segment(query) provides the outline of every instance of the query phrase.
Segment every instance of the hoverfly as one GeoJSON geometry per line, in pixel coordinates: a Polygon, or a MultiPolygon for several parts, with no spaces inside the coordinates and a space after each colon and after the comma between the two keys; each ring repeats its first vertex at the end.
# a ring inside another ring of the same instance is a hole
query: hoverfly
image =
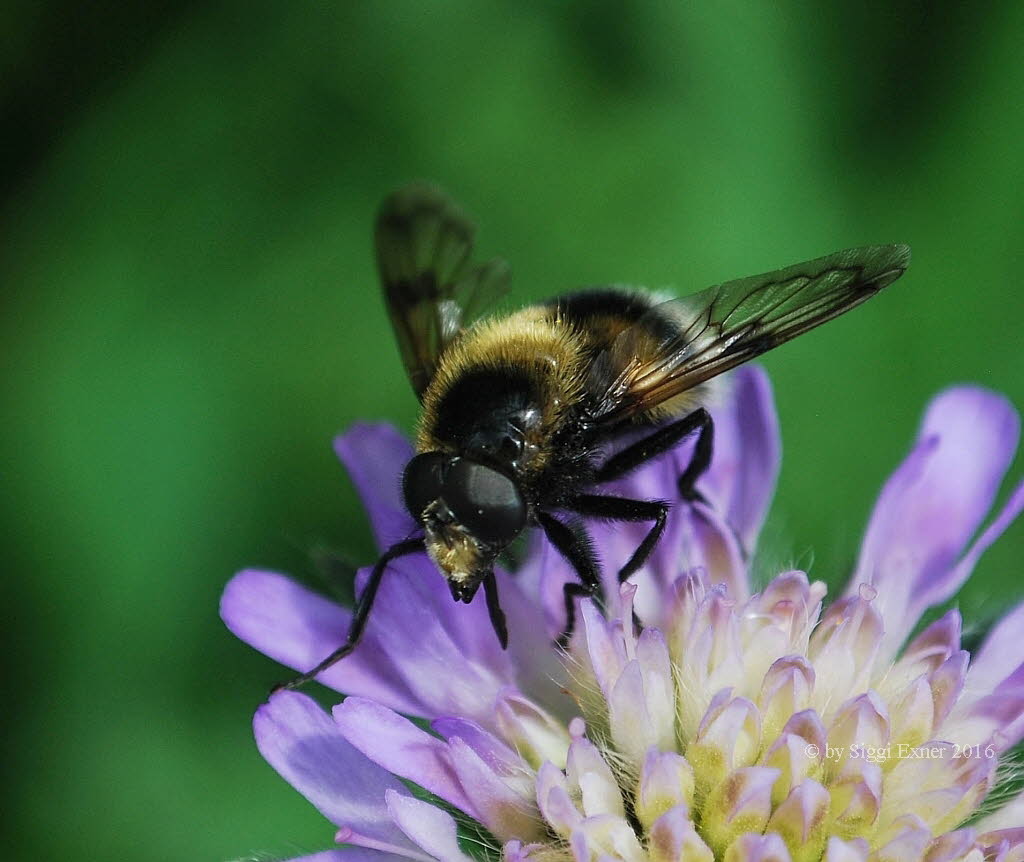
{"type": "Polygon", "coordinates": [[[432,185],[412,184],[386,198],[376,219],[376,256],[385,301],[408,377],[422,405],[415,455],[403,471],[402,490],[406,507],[420,529],[392,546],[378,560],[359,599],[345,643],[315,667],[284,686],[299,686],[350,653],[357,646],[388,563],[402,556],[426,552],[446,579],[454,600],[469,603],[482,585],[492,626],[504,648],[509,640],[494,573],[496,558],[528,527],[540,528],[580,578],[564,587],[566,626],[561,643],[573,632],[576,597],[600,595],[600,571],[584,534],[567,526],[556,514],[651,524],[648,532],[618,574],[620,582],[638,570],[655,547],[665,527],[669,503],[601,494],[600,486],[671,450],[687,436],[696,435],[692,459],[677,481],[682,501],[700,499],[695,485],[712,458],[713,424],[701,401],[707,381],[853,308],[896,280],[907,268],[910,252],[906,245],[883,245],[846,250],[766,274],[726,282],[690,296],[666,301],[639,289],[595,287],[557,297],[505,317],[478,319],[488,305],[507,290],[510,269],[503,261],[472,262],[475,227],[456,203],[432,185]],[[643,436],[608,456],[609,442],[647,429],[643,436]]]}

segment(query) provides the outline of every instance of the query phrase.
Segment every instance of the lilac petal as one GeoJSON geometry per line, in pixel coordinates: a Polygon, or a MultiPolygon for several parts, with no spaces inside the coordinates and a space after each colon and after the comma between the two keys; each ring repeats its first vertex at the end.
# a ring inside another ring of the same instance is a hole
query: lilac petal
{"type": "Polygon", "coordinates": [[[1024,602],[1006,616],[992,629],[981,648],[970,664],[966,686],[965,697],[976,698],[984,696],[994,691],[997,686],[1013,674],[1024,661],[1024,602]]]}
{"type": "Polygon", "coordinates": [[[487,765],[492,771],[500,775],[511,775],[524,770],[526,766],[522,758],[504,743],[475,723],[455,717],[447,717],[434,720],[431,725],[436,732],[450,742],[455,738],[459,738],[475,752],[487,765]]]}
{"type": "MultiPolygon", "coordinates": [[[[959,611],[954,608],[928,626],[908,644],[900,659],[900,665],[919,671],[933,670],[944,662],[960,648],[962,628],[962,621],[959,611]]],[[[912,675],[909,670],[907,675],[912,675]]]]}
{"type": "Polygon", "coordinates": [[[563,767],[570,739],[566,720],[559,720],[536,703],[510,688],[501,693],[495,705],[495,718],[499,733],[516,750],[520,765],[518,772],[525,766],[536,768],[547,759],[563,767]]]}
{"type": "MultiPolygon", "coordinates": [[[[542,611],[544,625],[543,633],[552,641],[564,630],[566,621],[563,588],[565,583],[578,580],[570,565],[548,540],[540,529],[531,532],[527,545],[527,553],[516,575],[516,581],[524,592],[531,596],[536,596],[542,611]]],[[[534,629],[540,629],[539,620],[535,619],[534,629]]],[[[510,646],[514,643],[510,637],[510,646]]]]}
{"type": "Polygon", "coordinates": [[[450,759],[461,786],[472,789],[473,801],[478,813],[478,819],[494,836],[503,841],[517,837],[527,840],[542,840],[546,832],[535,803],[528,793],[534,790],[532,782],[509,780],[504,780],[464,741],[455,736],[449,743],[450,759]]]}
{"type": "Polygon", "coordinates": [[[778,419],[775,409],[770,381],[764,370],[757,366],[746,366],[733,373],[728,383],[730,390],[724,404],[712,411],[715,427],[714,456],[712,465],[699,484],[701,490],[737,533],[748,555],[752,554],[774,492],[781,460],[781,449],[778,419]]]}
{"type": "Polygon", "coordinates": [[[456,824],[451,815],[428,803],[413,798],[397,791],[389,791],[386,795],[387,808],[391,816],[405,834],[432,856],[445,862],[473,862],[472,858],[463,853],[458,845],[456,824]]]}
{"type": "Polygon", "coordinates": [[[886,832],[893,837],[876,851],[872,858],[880,862],[903,862],[921,857],[931,838],[931,834],[926,824],[917,815],[909,814],[896,819],[886,832]]]}
{"type": "MultiPolygon", "coordinates": [[[[286,862],[405,862],[412,854],[399,854],[383,852],[357,847],[343,847],[291,859],[286,862]]],[[[420,857],[420,854],[415,854],[412,858],[420,857]]]]}
{"type": "Polygon", "coordinates": [[[700,551],[692,556],[686,568],[699,568],[704,571],[707,583],[711,586],[725,584],[728,597],[738,602],[748,598],[750,593],[746,567],[736,538],[717,512],[698,503],[691,506],[692,549],[700,551]]]}
{"type": "MultiPolygon", "coordinates": [[[[503,651],[489,621],[483,589],[469,605],[454,602],[442,576],[425,555],[419,555],[397,560],[383,578],[360,649],[395,671],[405,687],[426,707],[417,714],[431,718],[443,715],[458,715],[478,721],[487,728],[494,724],[494,701],[503,688],[516,682],[516,667],[512,661],[513,650],[503,651]]],[[[499,580],[502,603],[517,609],[510,621],[510,641],[523,633],[522,642],[538,643],[523,631],[524,615],[515,596],[518,588],[508,579],[499,580]]],[[[547,653],[552,651],[547,640],[541,640],[547,653]]],[[[357,579],[357,588],[366,575],[365,569],[357,579]]]]}
{"type": "Polygon", "coordinates": [[[829,837],[826,852],[822,862],[867,862],[869,850],[866,840],[860,838],[854,839],[848,843],[836,837],[829,837]]]}
{"type": "Polygon", "coordinates": [[[416,526],[406,509],[401,494],[401,473],[415,452],[405,437],[388,423],[359,422],[334,440],[334,448],[356,487],[368,514],[378,547],[382,550],[406,538],[416,526]]]}
{"type": "Polygon", "coordinates": [[[397,776],[412,781],[472,816],[477,817],[476,808],[465,794],[452,766],[448,746],[440,740],[419,729],[411,722],[394,712],[372,701],[358,697],[350,697],[333,709],[334,720],[345,738],[372,761],[397,776]]]}
{"type": "MultiPolygon", "coordinates": [[[[528,593],[519,580],[500,569],[495,570],[498,592],[507,623],[509,635],[508,652],[494,657],[493,668],[504,668],[503,661],[510,661],[509,678],[514,671],[517,687],[557,716],[566,720],[576,714],[577,708],[566,694],[568,679],[566,666],[559,651],[553,648],[553,642],[561,628],[552,635],[542,623],[541,616],[543,611],[533,593],[528,593]]],[[[499,646],[488,618],[487,624],[477,623],[483,630],[482,636],[491,650],[499,646]]],[[[475,600],[478,604],[486,604],[484,597],[475,600]]],[[[465,604],[455,609],[464,614],[465,604]]]]}
{"type": "Polygon", "coordinates": [[[258,748],[270,765],[334,824],[354,830],[374,840],[404,847],[412,846],[391,822],[384,802],[385,791],[404,789],[399,781],[364,756],[344,738],[331,719],[311,698],[298,693],[285,691],[273,695],[268,703],[258,709],[254,718],[254,732],[258,748]]]}
{"type": "Polygon", "coordinates": [[[502,847],[501,856],[502,862],[530,862],[535,851],[543,851],[545,845],[541,844],[524,844],[519,840],[513,840],[508,842],[502,847]]]}
{"type": "Polygon", "coordinates": [[[958,568],[957,562],[991,505],[1002,478],[1015,452],[1019,435],[1019,417],[1005,398],[976,387],[955,387],[937,396],[928,408],[913,451],[886,483],[869,522],[856,572],[846,591],[852,595],[862,583],[872,583],[879,591],[879,605],[886,627],[884,654],[895,651],[924,609],[949,597],[968,573],[958,568]]]}
{"type": "Polygon", "coordinates": [[[922,608],[939,603],[950,596],[968,579],[981,556],[1005,531],[1024,510],[1024,482],[1020,482],[1014,490],[1000,512],[984,530],[963,556],[945,583],[943,592],[925,597],[926,603],[922,608]]]}
{"type": "Polygon", "coordinates": [[[971,655],[966,650],[958,650],[928,676],[928,682],[932,692],[934,713],[933,720],[935,728],[939,728],[952,711],[961,696],[967,675],[971,655]]]}
{"type": "Polygon", "coordinates": [[[538,770],[536,782],[536,799],[538,807],[547,823],[561,836],[566,837],[584,818],[572,801],[569,793],[568,782],[563,772],[550,762],[544,762],[538,770]]]}
{"type": "Polygon", "coordinates": [[[649,858],[664,860],[682,859],[688,862],[713,862],[714,854],[697,834],[686,806],[681,804],[666,811],[651,826],[649,844],[649,858]]]}
{"type": "Polygon", "coordinates": [[[791,862],[792,858],[786,845],[778,834],[761,834],[747,833],[741,835],[732,842],[725,855],[726,862],[791,862]]]}
{"type": "MultiPolygon", "coordinates": [[[[700,502],[678,507],[651,558],[651,563],[629,580],[639,584],[635,601],[637,613],[646,625],[661,628],[668,627],[666,597],[673,595],[675,582],[686,573],[697,573],[706,588],[723,584],[730,600],[743,601],[749,597],[750,591],[747,569],[739,543],[732,530],[717,510],[700,502]]],[[[621,613],[621,608],[615,606],[614,613],[621,613]]]]}
{"type": "MultiPolygon", "coordinates": [[[[1024,681],[1011,679],[1007,684],[998,687],[994,693],[957,705],[944,732],[966,745],[991,743],[997,752],[1002,753],[1017,743],[1024,735],[1024,681]]],[[[1024,676],[1024,663],[1014,676],[1024,676]]]]}
{"type": "MultiPolygon", "coordinates": [[[[340,691],[370,697],[403,713],[431,718],[449,713],[486,721],[493,720],[493,705],[499,691],[516,682],[560,715],[570,710],[568,699],[560,693],[564,672],[544,632],[536,625],[536,610],[511,578],[499,572],[499,592],[508,617],[511,644],[508,652],[502,650],[490,624],[482,591],[469,606],[453,602],[441,576],[425,555],[398,560],[385,574],[362,641],[355,652],[319,675],[320,681],[340,691]],[[437,685],[439,679],[454,679],[453,685],[437,685]]],[[[234,634],[275,659],[305,672],[342,644],[352,613],[278,574],[248,570],[237,575],[226,588],[221,605],[221,615],[234,634]]],[[[365,582],[366,569],[361,571],[356,583],[365,582]]]]}
{"type": "MultiPolygon", "coordinates": [[[[270,657],[301,672],[305,672],[335,650],[343,641],[351,620],[352,613],[279,574],[256,570],[245,570],[236,575],[225,588],[220,607],[221,616],[228,628],[239,638],[270,657]]],[[[367,695],[405,714],[424,715],[429,710],[409,689],[404,680],[389,667],[386,660],[372,650],[362,648],[319,675],[318,681],[336,690],[367,695]]]]}
{"type": "Polygon", "coordinates": [[[956,860],[963,860],[976,845],[977,836],[975,830],[970,828],[965,828],[939,836],[930,843],[925,858],[925,862],[956,862],[956,860]]]}
{"type": "Polygon", "coordinates": [[[986,859],[991,859],[995,862],[1019,862],[1024,856],[1024,828],[1010,828],[1012,829],[999,830],[981,835],[978,842],[986,854],[986,859]]]}

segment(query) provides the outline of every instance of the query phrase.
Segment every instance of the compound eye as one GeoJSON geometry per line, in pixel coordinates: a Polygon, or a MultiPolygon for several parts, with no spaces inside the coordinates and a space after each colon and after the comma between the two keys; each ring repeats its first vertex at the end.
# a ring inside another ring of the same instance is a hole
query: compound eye
{"type": "Polygon", "coordinates": [[[409,512],[419,522],[424,510],[434,501],[441,497],[445,476],[451,458],[439,452],[430,452],[415,456],[408,464],[403,475],[402,488],[405,504],[409,512]]]}
{"type": "Polygon", "coordinates": [[[461,458],[451,468],[444,482],[443,495],[445,502],[459,523],[478,539],[493,544],[508,543],[522,531],[526,522],[526,507],[518,488],[512,480],[500,472],[478,463],[461,458]]]}

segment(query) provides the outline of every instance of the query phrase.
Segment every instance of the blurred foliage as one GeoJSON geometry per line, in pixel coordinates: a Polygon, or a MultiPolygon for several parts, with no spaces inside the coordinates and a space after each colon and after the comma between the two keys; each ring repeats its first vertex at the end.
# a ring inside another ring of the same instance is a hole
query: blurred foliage
{"type": "MultiPolygon", "coordinates": [[[[218,594],[233,570],[252,564],[310,576],[314,551],[328,545],[366,563],[373,555],[364,516],[330,449],[331,436],[358,417],[385,417],[411,429],[415,413],[377,293],[368,241],[373,209],[385,191],[412,177],[434,178],[460,197],[481,222],[483,253],[505,255],[514,263],[516,303],[582,284],[614,280],[690,290],[866,242],[909,241],[916,255],[910,273],[885,296],[767,357],[782,418],[786,462],[766,544],[769,564],[801,563],[835,585],[850,568],[874,494],[908,446],[926,399],[951,381],[979,381],[1024,404],[1021,348],[1024,76],[1018,53],[1024,13],[1021,3],[894,2],[880,15],[850,0],[823,7],[794,3],[433,2],[132,4],[18,1],[0,12],[6,39],[0,95],[6,157],[0,167],[0,279],[4,286],[3,460],[8,616],[6,857],[164,860],[295,854],[329,846],[332,829],[262,762],[251,741],[248,716],[283,671],[232,638],[217,619],[218,594]]],[[[1019,523],[984,559],[960,602],[974,619],[992,618],[1020,598],[1024,531],[1019,523]]]]}

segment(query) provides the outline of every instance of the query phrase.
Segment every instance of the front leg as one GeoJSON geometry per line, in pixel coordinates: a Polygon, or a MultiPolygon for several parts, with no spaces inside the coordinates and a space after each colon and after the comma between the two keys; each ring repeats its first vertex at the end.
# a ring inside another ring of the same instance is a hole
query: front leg
{"type": "Polygon", "coordinates": [[[503,650],[508,648],[508,634],[506,618],[500,604],[495,574],[492,569],[484,579],[483,584],[488,612],[491,623],[503,650]]]}
{"type": "Polygon", "coordinates": [[[420,537],[399,542],[391,546],[377,561],[357,602],[345,643],[310,670],[287,682],[279,684],[272,689],[271,694],[281,690],[294,689],[314,679],[320,674],[353,652],[361,638],[383,576],[389,563],[404,556],[425,550],[424,540],[420,537]]]}

